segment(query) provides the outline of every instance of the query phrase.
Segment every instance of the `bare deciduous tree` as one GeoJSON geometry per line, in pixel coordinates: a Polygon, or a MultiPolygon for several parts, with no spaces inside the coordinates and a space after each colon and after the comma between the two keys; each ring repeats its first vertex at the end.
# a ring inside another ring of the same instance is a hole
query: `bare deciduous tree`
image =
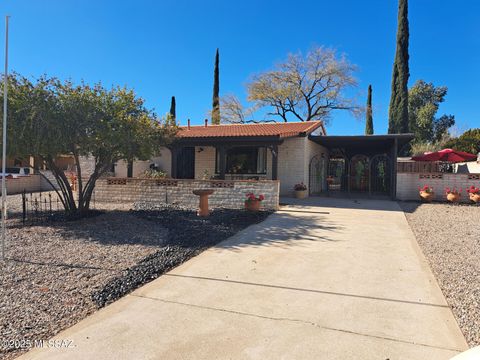
{"type": "Polygon", "coordinates": [[[300,53],[290,54],[285,62],[277,64],[274,70],[256,75],[247,86],[248,92],[248,100],[253,102],[259,106],[268,106],[274,109],[266,115],[278,116],[286,123],[291,117],[301,121],[320,120],[327,120],[332,110],[347,110],[355,112],[359,109],[352,100],[343,96],[344,90],[357,84],[353,74],[355,66],[349,63],[345,56],[338,57],[335,50],[322,47],[315,47],[304,56],[300,53]]]}
{"type": "Polygon", "coordinates": [[[225,123],[257,123],[262,121],[260,120],[255,120],[254,117],[256,110],[258,110],[258,106],[255,104],[251,107],[244,107],[240,101],[236,96],[232,94],[228,94],[220,99],[220,105],[221,121],[225,123]]]}

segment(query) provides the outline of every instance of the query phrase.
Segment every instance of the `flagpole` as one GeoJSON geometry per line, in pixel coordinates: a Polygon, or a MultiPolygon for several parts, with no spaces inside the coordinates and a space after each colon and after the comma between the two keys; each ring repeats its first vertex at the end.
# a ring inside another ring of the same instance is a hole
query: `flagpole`
{"type": "Polygon", "coordinates": [[[6,204],[6,181],[5,177],[6,169],[6,151],[7,129],[7,98],[8,86],[7,88],[8,80],[8,30],[9,16],[5,16],[6,21],[5,26],[6,31],[5,36],[5,59],[4,82],[4,92],[3,115],[3,126],[2,149],[2,170],[1,193],[2,194],[1,201],[1,207],[2,211],[1,218],[1,238],[2,242],[1,247],[1,257],[3,261],[5,258],[6,226],[6,217],[7,213],[6,204]]]}

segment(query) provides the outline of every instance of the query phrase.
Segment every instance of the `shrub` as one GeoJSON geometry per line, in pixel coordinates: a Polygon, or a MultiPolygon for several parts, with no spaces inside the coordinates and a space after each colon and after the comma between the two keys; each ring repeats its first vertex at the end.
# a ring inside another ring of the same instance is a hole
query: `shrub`
{"type": "Polygon", "coordinates": [[[419,190],[420,192],[433,193],[433,188],[427,185],[422,186],[424,187],[419,187],[419,190]]]}
{"type": "Polygon", "coordinates": [[[478,188],[473,185],[471,187],[466,190],[469,194],[480,194],[480,188],[478,188]]]}
{"type": "Polygon", "coordinates": [[[263,201],[265,199],[264,195],[261,195],[261,194],[257,196],[253,193],[247,193],[246,196],[247,197],[246,202],[257,201],[263,201]]]}
{"type": "Polygon", "coordinates": [[[297,191],[303,191],[307,190],[307,186],[302,182],[294,185],[294,190],[297,191]]]}
{"type": "Polygon", "coordinates": [[[148,178],[157,179],[161,178],[165,178],[167,174],[163,171],[161,170],[151,169],[147,169],[143,174],[143,176],[141,177],[148,178]]]}
{"type": "Polygon", "coordinates": [[[447,194],[451,194],[460,195],[462,190],[459,188],[460,189],[447,187],[445,189],[445,193],[447,194]]]}

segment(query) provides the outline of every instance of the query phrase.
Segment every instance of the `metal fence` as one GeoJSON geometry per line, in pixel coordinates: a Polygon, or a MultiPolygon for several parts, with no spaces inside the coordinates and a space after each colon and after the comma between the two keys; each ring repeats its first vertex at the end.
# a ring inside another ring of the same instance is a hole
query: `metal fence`
{"type": "MultiPolygon", "coordinates": [[[[22,194],[21,204],[22,208],[21,215],[23,224],[29,224],[42,222],[49,219],[56,213],[64,213],[64,207],[61,200],[56,193],[51,191],[47,192],[29,192],[23,191],[22,194]]],[[[92,195],[90,208],[95,209],[95,191],[92,195]]]]}

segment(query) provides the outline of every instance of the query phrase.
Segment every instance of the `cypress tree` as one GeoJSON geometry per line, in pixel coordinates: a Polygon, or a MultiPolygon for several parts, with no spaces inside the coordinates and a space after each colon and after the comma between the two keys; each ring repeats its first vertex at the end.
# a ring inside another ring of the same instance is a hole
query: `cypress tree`
{"type": "Polygon", "coordinates": [[[373,86],[369,85],[368,90],[367,102],[366,111],[366,120],[365,135],[372,135],[374,134],[373,121],[372,100],[372,87],[373,86]]]}
{"type": "Polygon", "coordinates": [[[215,59],[214,74],[213,96],[212,109],[212,124],[220,124],[220,116],[219,93],[219,51],[217,47],[215,59]]]}
{"type": "Polygon", "coordinates": [[[408,51],[409,41],[408,5],[408,0],[399,0],[398,17],[398,23],[395,60],[394,60],[392,80],[392,89],[389,112],[389,133],[405,133],[409,131],[408,120],[408,97],[409,61],[409,55],[408,51]]]}
{"type": "Polygon", "coordinates": [[[175,96],[172,96],[171,100],[171,104],[169,113],[173,122],[175,122],[176,116],[176,105],[175,96]]]}

